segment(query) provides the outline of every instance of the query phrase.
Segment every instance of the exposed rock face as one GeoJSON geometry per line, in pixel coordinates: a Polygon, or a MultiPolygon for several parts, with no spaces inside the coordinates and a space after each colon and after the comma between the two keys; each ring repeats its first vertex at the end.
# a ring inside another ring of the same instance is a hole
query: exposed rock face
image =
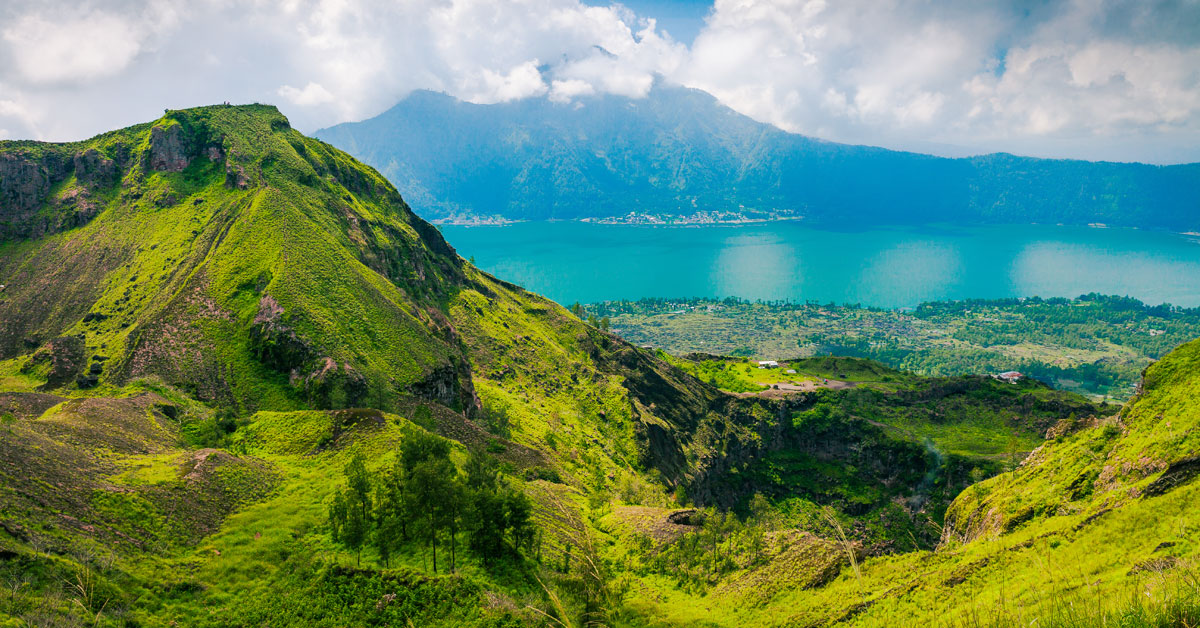
{"type": "Polygon", "coordinates": [[[349,364],[339,364],[331,358],[326,357],[320,362],[320,366],[304,379],[304,388],[311,402],[322,409],[338,409],[364,406],[369,392],[369,387],[365,377],[349,364]]]}
{"type": "Polygon", "coordinates": [[[73,161],[76,178],[81,184],[92,185],[109,185],[113,183],[119,173],[119,168],[114,161],[106,157],[94,148],[90,148],[85,151],[75,155],[73,161]]]}
{"type": "Polygon", "coordinates": [[[268,294],[261,298],[258,312],[250,328],[251,347],[258,359],[268,366],[280,372],[287,373],[299,368],[314,357],[313,349],[289,327],[283,323],[283,309],[273,297],[268,294]]]}
{"type": "Polygon", "coordinates": [[[225,186],[231,189],[247,189],[249,182],[242,166],[235,166],[226,163],[226,175],[225,186]]]}
{"type": "Polygon", "coordinates": [[[156,126],[151,129],[150,168],[156,171],[162,171],[181,172],[189,165],[191,158],[188,142],[184,136],[182,126],[177,124],[166,127],[156,126]]]}
{"type": "Polygon", "coordinates": [[[50,150],[37,157],[22,151],[0,152],[0,240],[41,237],[85,224],[100,212],[101,206],[94,198],[95,191],[117,184],[122,171],[121,164],[93,148],[78,153],[50,150]],[[73,172],[76,177],[76,182],[52,194],[56,186],[68,179],[73,172]]]}
{"type": "Polygon", "coordinates": [[[0,200],[3,204],[5,215],[29,212],[36,209],[46,195],[51,184],[50,174],[45,171],[43,164],[22,153],[0,153],[0,200]]]}
{"type": "Polygon", "coordinates": [[[1143,497],[1150,497],[1164,494],[1200,475],[1200,455],[1183,458],[1171,463],[1161,476],[1148,485],[1143,493],[1143,497]]]}
{"type": "Polygon", "coordinates": [[[481,405],[472,385],[469,367],[460,361],[452,365],[448,365],[434,369],[422,380],[410,386],[409,392],[418,397],[437,402],[443,405],[460,411],[468,417],[475,417],[481,405]]]}
{"type": "Polygon", "coordinates": [[[703,525],[705,518],[704,513],[693,508],[674,511],[667,516],[667,522],[678,525],[687,526],[699,526],[703,525]]]}
{"type": "Polygon", "coordinates": [[[47,218],[38,216],[39,210],[53,186],[64,178],[70,169],[70,163],[55,153],[49,152],[39,158],[20,152],[0,152],[0,240],[18,237],[36,237],[47,233],[47,218]]]}

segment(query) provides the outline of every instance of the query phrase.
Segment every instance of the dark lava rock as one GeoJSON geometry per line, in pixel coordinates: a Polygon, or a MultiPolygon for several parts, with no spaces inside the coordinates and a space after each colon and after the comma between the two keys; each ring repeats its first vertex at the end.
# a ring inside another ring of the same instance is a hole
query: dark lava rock
{"type": "Polygon", "coordinates": [[[176,124],[166,127],[156,126],[151,129],[150,168],[156,171],[163,171],[182,172],[189,164],[191,159],[182,126],[176,124]]]}

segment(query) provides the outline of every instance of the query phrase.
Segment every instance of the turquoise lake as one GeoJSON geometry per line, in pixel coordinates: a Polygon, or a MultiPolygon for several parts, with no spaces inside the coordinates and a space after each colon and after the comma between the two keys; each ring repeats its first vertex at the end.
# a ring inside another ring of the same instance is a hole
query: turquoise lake
{"type": "Polygon", "coordinates": [[[494,275],[565,304],[648,297],[740,297],[751,299],[855,303],[888,308],[911,306],[930,300],[1024,296],[1072,297],[1091,292],[1133,296],[1149,304],[1169,303],[1190,307],[1200,306],[1200,241],[1198,237],[1162,232],[1039,225],[959,227],[911,227],[829,230],[793,222],[735,225],[651,226],[605,225],[577,222],[532,222],[500,226],[441,226],[442,232],[459,253],[494,275]]]}

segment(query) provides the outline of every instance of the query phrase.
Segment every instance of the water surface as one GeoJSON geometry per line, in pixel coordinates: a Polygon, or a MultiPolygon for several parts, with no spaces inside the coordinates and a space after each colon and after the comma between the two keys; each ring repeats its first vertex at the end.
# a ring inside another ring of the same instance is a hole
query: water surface
{"type": "Polygon", "coordinates": [[[655,297],[741,297],[749,299],[837,302],[900,308],[931,300],[1023,296],[1072,297],[1091,292],[1132,296],[1151,304],[1167,302],[1188,307],[1200,306],[1200,238],[1164,232],[1039,225],[961,227],[895,227],[854,230],[829,230],[792,222],[739,225],[668,226],[601,225],[577,222],[534,222],[484,227],[442,226],[443,233],[464,257],[473,257],[480,268],[562,303],[655,297]]]}

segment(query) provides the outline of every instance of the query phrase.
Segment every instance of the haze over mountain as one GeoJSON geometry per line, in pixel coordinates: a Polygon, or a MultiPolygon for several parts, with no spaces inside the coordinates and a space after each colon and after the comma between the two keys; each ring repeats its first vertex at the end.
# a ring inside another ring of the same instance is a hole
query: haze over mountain
{"type": "Polygon", "coordinates": [[[419,90],[376,118],[329,127],[314,134],[372,165],[391,180],[418,213],[434,221],[494,217],[515,220],[602,218],[638,213],[676,215],[736,210],[751,215],[802,216],[811,222],[868,221],[879,224],[954,223],[1091,223],[1184,231],[1200,229],[1200,164],[1167,166],[1041,159],[998,154],[955,159],[830,142],[786,132],[736,113],[702,91],[659,83],[641,100],[612,95],[583,96],[567,103],[541,97],[488,105],[471,104],[443,94],[419,90]]]}

